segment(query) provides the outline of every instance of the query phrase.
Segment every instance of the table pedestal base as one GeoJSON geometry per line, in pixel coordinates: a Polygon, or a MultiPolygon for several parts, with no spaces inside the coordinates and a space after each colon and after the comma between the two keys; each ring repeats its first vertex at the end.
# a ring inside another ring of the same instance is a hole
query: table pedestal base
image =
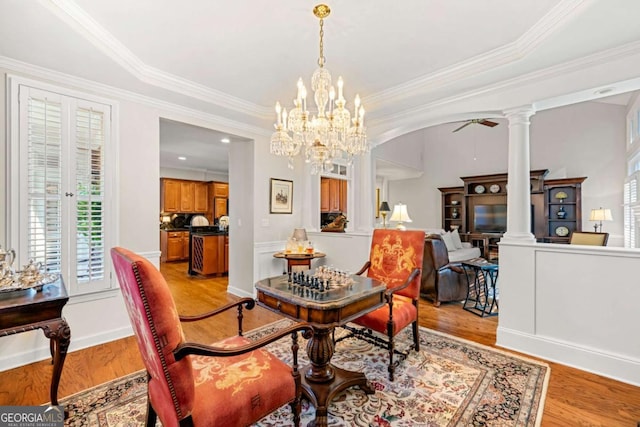
{"type": "MultiPolygon", "coordinates": [[[[328,422],[328,406],[335,395],[345,389],[354,386],[358,386],[367,394],[372,394],[376,392],[363,373],[346,370],[330,365],[334,375],[332,380],[325,382],[319,382],[307,380],[306,375],[302,375],[302,384],[303,394],[309,399],[316,409],[315,421],[309,422],[308,427],[326,427],[328,422]]],[[[303,372],[307,372],[311,370],[313,366],[309,365],[304,368],[303,372]]]]}

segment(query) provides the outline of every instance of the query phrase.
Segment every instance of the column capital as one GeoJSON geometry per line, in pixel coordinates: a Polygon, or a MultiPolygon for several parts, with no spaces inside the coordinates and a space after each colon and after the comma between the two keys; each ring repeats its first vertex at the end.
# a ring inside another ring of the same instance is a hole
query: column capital
{"type": "Polygon", "coordinates": [[[505,116],[509,121],[509,124],[529,124],[529,118],[536,113],[535,108],[531,105],[526,105],[524,106],[516,107],[504,110],[503,112],[505,116]]]}

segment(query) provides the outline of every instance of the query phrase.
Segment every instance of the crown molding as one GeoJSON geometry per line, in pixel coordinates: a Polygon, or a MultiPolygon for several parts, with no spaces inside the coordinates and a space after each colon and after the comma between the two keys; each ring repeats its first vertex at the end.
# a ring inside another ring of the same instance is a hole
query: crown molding
{"type": "MultiPolygon", "coordinates": [[[[640,40],[628,44],[594,54],[568,62],[495,83],[478,89],[468,91],[411,108],[381,117],[375,120],[375,127],[389,130],[401,123],[421,122],[424,117],[438,109],[447,105],[488,94],[520,87],[524,85],[542,81],[576,71],[583,70],[622,58],[640,54],[640,40]]],[[[554,103],[540,102],[542,100],[533,100],[532,103],[538,111],[561,106],[559,102],[554,103]]],[[[496,112],[490,117],[504,117],[503,112],[496,112]]],[[[565,106],[570,103],[567,98],[564,103],[565,106]]],[[[450,120],[443,119],[440,123],[448,122],[450,120]]],[[[369,129],[374,128],[369,124],[369,129]]]]}
{"type": "Polygon", "coordinates": [[[89,41],[107,56],[115,61],[136,78],[145,83],[194,98],[209,103],[262,119],[270,119],[273,115],[271,109],[227,94],[147,65],[110,33],[96,22],[92,17],[71,0],[41,0],[41,3],[47,7],[71,27],[89,41]]]}
{"type": "Polygon", "coordinates": [[[513,42],[424,76],[414,79],[402,84],[365,97],[362,101],[369,105],[386,104],[415,96],[433,89],[441,89],[442,87],[504,65],[521,60],[535,50],[543,41],[592,4],[594,0],[563,0],[525,33],[513,42]]]}
{"type": "MultiPolygon", "coordinates": [[[[119,64],[139,80],[145,83],[265,120],[271,118],[272,112],[270,108],[264,107],[159,70],[144,63],[99,24],[72,0],[40,0],[50,9],[104,53],[119,64]]],[[[366,97],[364,101],[369,105],[384,104],[402,100],[433,89],[442,87],[477,74],[521,59],[531,53],[548,37],[576,15],[589,6],[594,0],[563,0],[538,22],[514,42],[433,73],[366,97]]]]}
{"type": "Polygon", "coordinates": [[[269,137],[272,133],[267,129],[223,117],[157,99],[100,83],[12,59],[0,55],[0,67],[8,70],[66,86],[114,98],[138,103],[150,107],[199,120],[218,130],[224,129],[248,138],[269,137]]]}

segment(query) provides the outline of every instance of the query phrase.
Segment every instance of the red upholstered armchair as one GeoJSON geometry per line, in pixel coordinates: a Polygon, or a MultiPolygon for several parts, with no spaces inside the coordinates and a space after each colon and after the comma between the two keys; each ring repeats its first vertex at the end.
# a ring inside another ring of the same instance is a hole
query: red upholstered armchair
{"type": "Polygon", "coordinates": [[[401,359],[394,363],[394,337],[407,326],[412,325],[413,333],[413,344],[410,348],[419,351],[418,309],[424,248],[425,233],[421,231],[407,231],[376,229],[373,234],[369,260],[357,274],[363,274],[367,271],[367,276],[381,281],[388,285],[385,297],[388,304],[353,321],[364,328],[358,328],[346,327],[356,336],[389,349],[389,379],[393,381],[395,367],[406,357],[407,353],[400,353],[401,359]],[[375,331],[385,335],[387,340],[381,339],[370,332],[375,331]]]}
{"type": "Polygon", "coordinates": [[[244,298],[201,316],[179,317],[170,291],[162,275],[148,260],[123,248],[112,248],[111,255],[148,376],[148,393],[147,426],[155,426],[157,416],[164,426],[244,426],[254,423],[276,409],[288,403],[292,408],[294,424],[298,427],[300,419],[301,380],[297,365],[298,331],[304,331],[305,338],[312,335],[309,325],[298,324],[252,342],[242,336],[242,308],[252,309],[255,303],[251,298],[244,298]],[[208,346],[186,342],[180,322],[200,320],[232,308],[237,306],[239,335],[208,346]],[[289,366],[261,347],[289,334],[292,340],[293,366],[289,366]]]}

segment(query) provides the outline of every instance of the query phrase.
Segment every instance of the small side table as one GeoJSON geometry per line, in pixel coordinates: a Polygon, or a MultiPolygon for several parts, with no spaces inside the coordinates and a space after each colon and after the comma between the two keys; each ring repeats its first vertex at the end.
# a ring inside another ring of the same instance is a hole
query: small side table
{"type": "Polygon", "coordinates": [[[69,326],[62,316],[62,309],[69,299],[63,282],[60,277],[56,282],[44,285],[42,290],[37,292],[33,289],[8,292],[0,294],[0,337],[7,336],[31,330],[42,329],[45,335],[50,341],[50,350],[52,358],[53,372],[50,389],[51,405],[58,405],[57,393],[63,366],[69,346],[71,333],[69,326]]]}
{"type": "Polygon", "coordinates": [[[306,253],[302,254],[298,253],[291,253],[279,252],[272,255],[276,258],[282,258],[286,259],[287,263],[287,273],[291,275],[293,266],[305,266],[310,269],[312,260],[318,258],[324,258],[326,254],[319,252],[315,252],[310,254],[306,253]]]}
{"type": "Polygon", "coordinates": [[[498,264],[492,263],[482,258],[475,258],[461,263],[466,273],[470,270],[473,274],[467,274],[468,286],[468,292],[463,307],[464,309],[481,317],[498,315],[498,302],[496,290],[499,268],[498,264]],[[474,281],[469,280],[471,275],[474,281]]]}

